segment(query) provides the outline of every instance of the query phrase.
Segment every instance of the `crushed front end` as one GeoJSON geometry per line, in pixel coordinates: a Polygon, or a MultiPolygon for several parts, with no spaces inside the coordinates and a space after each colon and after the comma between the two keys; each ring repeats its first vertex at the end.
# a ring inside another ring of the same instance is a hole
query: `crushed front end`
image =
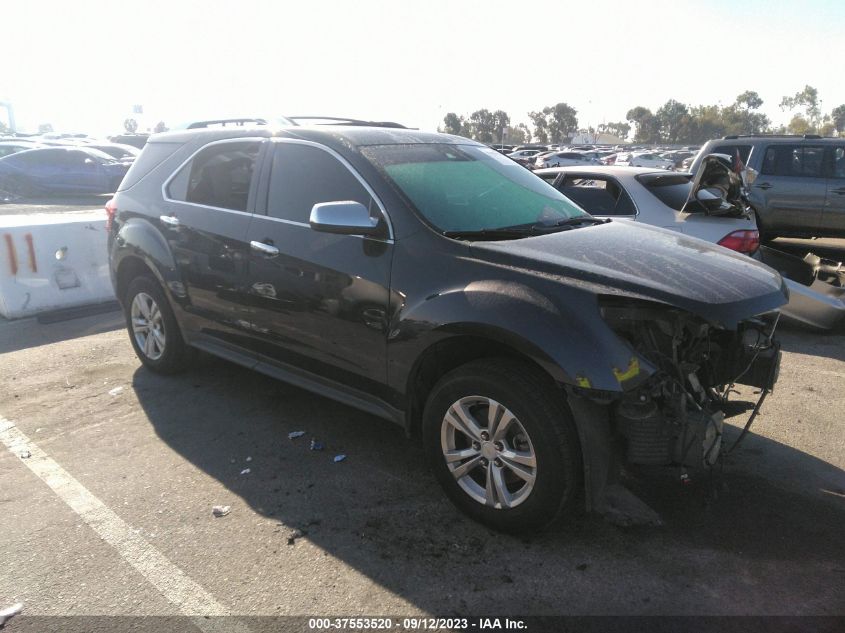
{"type": "Polygon", "coordinates": [[[610,327],[657,370],[641,384],[622,395],[610,405],[612,430],[623,440],[625,461],[637,464],[678,464],[688,466],[709,466],[715,464],[721,452],[723,423],[729,397],[735,383],[760,388],[760,399],[772,390],[777,379],[780,360],[780,345],[774,336],[779,314],[775,312],[754,317],[741,322],[735,331],[721,329],[694,315],[676,309],[625,303],[602,306],[603,317],[610,327]]]}
{"type": "MultiPolygon", "coordinates": [[[[677,465],[685,469],[713,467],[723,454],[723,427],[726,414],[735,413],[737,403],[728,401],[736,385],[746,385],[760,390],[757,403],[741,410],[750,411],[744,435],[777,380],[781,355],[775,333],[780,313],[772,311],[742,320],[734,329],[727,329],[704,318],[664,304],[619,298],[603,301],[600,311],[602,319],[630,348],[633,354],[631,364],[650,371],[615,371],[623,387],[622,392],[601,392],[585,388],[571,389],[570,398],[575,414],[588,416],[597,421],[587,435],[582,436],[586,460],[592,460],[591,471],[587,469],[588,508],[605,514],[609,505],[620,504],[616,480],[622,464],[677,465]]],[[[621,502],[630,509],[640,501],[621,502]]],[[[619,507],[610,509],[619,514],[619,507]]]]}

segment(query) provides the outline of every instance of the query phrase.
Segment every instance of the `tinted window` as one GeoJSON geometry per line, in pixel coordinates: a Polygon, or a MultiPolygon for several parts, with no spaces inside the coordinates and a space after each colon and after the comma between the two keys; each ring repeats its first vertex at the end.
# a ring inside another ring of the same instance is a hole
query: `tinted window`
{"type": "Polygon", "coordinates": [[[767,148],[764,158],[761,173],[767,175],[804,177],[823,177],[824,147],[784,145],[775,145],[767,148]]]}
{"type": "Polygon", "coordinates": [[[560,189],[564,195],[578,204],[592,215],[607,216],[633,215],[637,212],[630,197],[615,180],[595,177],[573,176],[567,176],[561,184],[560,189]]]}
{"type": "Polygon", "coordinates": [[[845,146],[838,146],[834,148],[834,167],[833,174],[835,178],[845,178],[845,146]]]}
{"type": "Polygon", "coordinates": [[[316,203],[338,201],[357,201],[370,208],[371,197],[364,187],[350,171],[332,155],[321,149],[310,146],[290,143],[281,143],[275,149],[271,174],[268,204],[268,214],[273,217],[304,223],[309,223],[312,208],[316,203]]]}
{"type": "Polygon", "coordinates": [[[679,211],[683,208],[689,196],[692,186],[692,177],[688,175],[660,175],[652,177],[650,175],[637,178],[638,180],[647,190],[664,204],[674,210],[679,211]]]}
{"type": "Polygon", "coordinates": [[[180,172],[168,187],[168,195],[173,199],[216,207],[241,211],[246,211],[251,180],[260,144],[259,142],[238,142],[213,145],[199,152],[180,172]]]}

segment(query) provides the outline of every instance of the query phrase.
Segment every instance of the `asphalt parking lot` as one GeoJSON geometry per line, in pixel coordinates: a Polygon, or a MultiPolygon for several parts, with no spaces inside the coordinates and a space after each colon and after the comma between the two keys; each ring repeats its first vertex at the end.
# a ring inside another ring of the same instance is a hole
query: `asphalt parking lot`
{"type": "Polygon", "coordinates": [[[557,531],[525,540],[496,534],[464,518],[445,499],[425,467],[419,445],[387,422],[218,360],[204,357],[191,372],[164,378],[142,370],[127,341],[119,312],[44,325],[28,320],[0,323],[0,430],[0,525],[5,573],[0,574],[0,603],[23,602],[29,615],[199,614],[272,615],[688,614],[742,614],[841,615],[845,613],[845,443],[841,413],[845,405],[845,332],[820,335],[783,330],[784,358],[780,381],[746,443],[728,459],[723,472],[682,487],[676,469],[631,472],[628,483],[664,517],[664,527],[619,528],[592,517],[578,517],[557,531]],[[231,505],[230,515],[214,518],[213,505],[231,505]],[[310,438],[326,443],[326,451],[309,451],[310,438]],[[292,431],[305,431],[307,435],[291,441],[292,431]]]}

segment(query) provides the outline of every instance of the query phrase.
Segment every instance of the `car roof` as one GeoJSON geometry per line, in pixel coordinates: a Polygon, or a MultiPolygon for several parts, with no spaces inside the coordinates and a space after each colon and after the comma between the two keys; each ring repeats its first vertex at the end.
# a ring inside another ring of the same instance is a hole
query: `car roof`
{"type": "Polygon", "coordinates": [[[193,141],[210,142],[217,140],[258,137],[271,138],[289,138],[307,140],[332,145],[340,144],[356,146],[402,144],[439,143],[472,145],[486,147],[481,143],[459,136],[408,129],[355,126],[316,125],[312,126],[280,127],[276,128],[268,126],[209,128],[168,132],[152,135],[147,142],[162,142],[185,143],[193,141]]]}
{"type": "Polygon", "coordinates": [[[764,142],[768,143],[781,144],[810,143],[810,144],[843,142],[843,138],[839,137],[823,137],[816,135],[736,135],[711,140],[707,142],[707,146],[720,145],[735,145],[744,143],[764,142]]]}

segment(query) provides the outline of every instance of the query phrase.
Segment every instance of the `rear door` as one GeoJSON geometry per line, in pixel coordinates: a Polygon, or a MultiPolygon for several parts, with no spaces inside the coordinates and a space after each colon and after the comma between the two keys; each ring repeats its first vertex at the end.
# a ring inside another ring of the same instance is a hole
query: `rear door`
{"type": "Polygon", "coordinates": [[[820,234],[845,237],[845,143],[829,148],[830,155],[829,164],[827,194],[825,205],[821,220],[820,234]]]}
{"type": "Polygon", "coordinates": [[[799,144],[777,144],[768,146],[765,150],[760,173],[752,187],[750,200],[760,215],[764,231],[775,234],[815,236],[820,231],[822,213],[827,195],[827,180],[824,167],[825,148],[821,145],[799,144]]]}
{"type": "Polygon", "coordinates": [[[378,394],[386,380],[386,350],[390,271],[393,248],[392,240],[314,231],[309,224],[312,207],[319,202],[357,201],[368,207],[372,215],[387,223],[387,219],[369,187],[334,151],[315,143],[288,139],[275,139],[268,180],[265,215],[255,213],[247,239],[251,245],[248,287],[255,313],[254,326],[263,341],[259,359],[287,370],[295,368],[371,394],[378,394]]]}
{"type": "Polygon", "coordinates": [[[266,141],[256,138],[212,142],[198,151],[165,183],[163,213],[155,220],[169,243],[178,265],[188,299],[188,335],[199,335],[224,347],[247,348],[254,342],[249,313],[248,294],[243,291],[250,250],[246,238],[257,187],[257,166],[266,141]]]}

